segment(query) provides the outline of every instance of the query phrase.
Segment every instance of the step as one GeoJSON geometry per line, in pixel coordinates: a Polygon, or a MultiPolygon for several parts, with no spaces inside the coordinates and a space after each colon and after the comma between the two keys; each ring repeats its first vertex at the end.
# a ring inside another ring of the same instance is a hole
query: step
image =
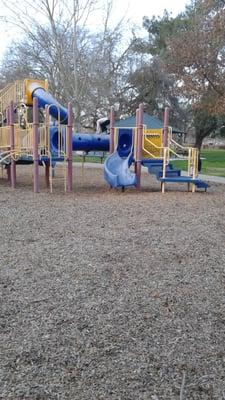
{"type": "MultiPolygon", "coordinates": [[[[170,169],[172,170],[167,170],[166,173],[166,178],[173,177],[180,177],[181,175],[181,170],[174,170],[170,169]]],[[[158,180],[160,177],[161,179],[163,175],[163,171],[159,171],[157,175],[158,180]]]]}
{"type": "Polygon", "coordinates": [[[197,188],[202,188],[207,189],[210,185],[203,181],[200,180],[197,182],[196,183],[197,188]]]}
{"type": "Polygon", "coordinates": [[[186,183],[195,184],[197,188],[202,188],[206,189],[210,186],[205,182],[200,180],[201,179],[196,178],[194,179],[190,177],[182,176],[178,176],[180,177],[171,177],[159,178],[159,181],[163,183],[163,182],[176,183],[186,183]]]}
{"type": "Polygon", "coordinates": [[[162,171],[162,165],[151,165],[147,166],[149,173],[153,173],[156,174],[160,171],[162,171]]]}
{"type": "MultiPolygon", "coordinates": [[[[54,162],[61,162],[65,161],[65,157],[61,156],[62,157],[54,155],[51,158],[51,161],[54,162]]],[[[45,155],[41,155],[43,156],[40,156],[40,160],[44,162],[45,162],[50,160],[50,157],[45,155]]]]}
{"type": "Polygon", "coordinates": [[[147,166],[150,164],[157,164],[161,165],[163,164],[163,160],[161,159],[157,159],[151,158],[149,159],[142,159],[142,165],[147,166]]]}
{"type": "MultiPolygon", "coordinates": [[[[150,165],[149,167],[148,165],[148,170],[150,174],[152,174],[159,175],[157,174],[162,173],[163,169],[162,170],[162,165],[159,166],[155,165],[150,165]]],[[[174,171],[173,168],[173,166],[169,164],[168,166],[167,164],[166,170],[167,172],[174,171]]]]}
{"type": "MultiPolygon", "coordinates": [[[[148,160],[142,160],[142,165],[148,168],[154,168],[158,167],[156,168],[161,168],[162,170],[163,166],[163,161],[158,159],[154,160],[155,159],[152,159],[148,160]]],[[[168,171],[169,170],[173,169],[173,164],[169,163],[167,166],[168,171]]]]}

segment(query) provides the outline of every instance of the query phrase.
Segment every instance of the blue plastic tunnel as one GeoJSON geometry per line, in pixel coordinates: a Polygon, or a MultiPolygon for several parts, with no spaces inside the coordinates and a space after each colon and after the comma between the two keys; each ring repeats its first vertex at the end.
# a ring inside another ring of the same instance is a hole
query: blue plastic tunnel
{"type": "MultiPolygon", "coordinates": [[[[73,151],[87,151],[85,152],[94,151],[102,151],[109,152],[109,135],[105,135],[77,133],[73,133],[72,141],[72,145],[73,151]]],[[[58,131],[58,126],[52,126],[50,130],[51,151],[53,154],[58,152],[58,142],[59,138],[58,131]]],[[[65,142],[66,129],[62,130],[61,128],[61,138],[62,146],[64,146],[65,142]]]]}
{"type": "MultiPolygon", "coordinates": [[[[102,135],[94,134],[87,134],[73,133],[72,141],[72,145],[73,151],[79,151],[79,150],[88,152],[91,151],[109,151],[109,135],[100,134],[102,135]]],[[[45,91],[45,89],[35,86],[33,92],[31,87],[32,97],[38,99],[38,108],[45,108],[46,105],[50,105],[49,112],[57,121],[60,116],[60,123],[66,125],[68,122],[68,113],[67,109],[60,104],[52,95],[45,91]]],[[[57,125],[55,125],[50,128],[51,153],[55,154],[58,152],[58,142],[59,138],[57,125]]],[[[61,145],[64,149],[65,146],[66,128],[64,129],[60,128],[60,139],[61,145]]]]}

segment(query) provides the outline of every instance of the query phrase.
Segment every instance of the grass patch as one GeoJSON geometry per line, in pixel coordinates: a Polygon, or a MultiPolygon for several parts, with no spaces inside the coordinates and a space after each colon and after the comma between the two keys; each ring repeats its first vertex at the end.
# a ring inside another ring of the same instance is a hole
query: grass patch
{"type": "MultiPolygon", "coordinates": [[[[80,162],[84,161],[82,162],[97,163],[101,163],[101,158],[96,156],[86,156],[84,157],[82,156],[77,155],[73,157],[73,161],[76,162],[80,162]]],[[[107,157],[105,157],[102,159],[102,163],[104,162],[107,157]]]]}
{"type": "MultiPolygon", "coordinates": [[[[201,173],[203,174],[217,176],[225,177],[225,150],[212,149],[208,150],[205,149],[201,151],[201,157],[203,158],[202,163],[202,168],[201,173]]],[[[171,162],[173,163],[174,168],[178,169],[187,170],[187,164],[188,164],[186,160],[184,161],[179,160],[171,162]]]]}

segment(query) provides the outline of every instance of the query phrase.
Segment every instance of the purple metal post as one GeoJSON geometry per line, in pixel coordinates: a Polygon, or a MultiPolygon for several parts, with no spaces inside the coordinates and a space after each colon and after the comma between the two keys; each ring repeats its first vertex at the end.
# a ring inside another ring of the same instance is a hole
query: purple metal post
{"type": "Polygon", "coordinates": [[[49,116],[49,105],[45,105],[45,146],[48,153],[49,147],[49,123],[50,125],[49,116]]]}
{"type": "Polygon", "coordinates": [[[10,102],[9,113],[10,131],[10,141],[11,159],[11,187],[14,188],[16,187],[16,163],[14,158],[15,154],[14,155],[15,145],[15,140],[14,121],[14,110],[13,101],[10,102]]]}
{"type": "MultiPolygon", "coordinates": [[[[49,150],[49,107],[47,104],[45,107],[45,152],[48,157],[50,157],[49,150]]],[[[45,179],[46,187],[49,188],[50,186],[50,160],[47,160],[45,163],[45,179]]]]}
{"type": "Polygon", "coordinates": [[[138,158],[137,150],[137,146],[138,138],[137,140],[138,133],[138,129],[139,113],[139,109],[136,109],[136,123],[135,136],[134,141],[135,139],[135,147],[134,145],[135,151],[135,163],[134,167],[135,171],[135,175],[137,172],[137,156],[138,158]]]}
{"type": "MultiPolygon", "coordinates": [[[[6,163],[7,178],[8,182],[11,182],[11,166],[7,164],[6,163]]],[[[7,126],[10,126],[10,117],[9,106],[6,110],[6,122],[7,126]]]]}
{"type": "Polygon", "coordinates": [[[163,136],[163,145],[164,147],[168,147],[168,140],[169,124],[169,111],[170,111],[169,107],[166,107],[164,113],[164,119],[163,136]]]}
{"type": "Polygon", "coordinates": [[[45,178],[46,188],[49,188],[50,186],[50,161],[48,160],[46,161],[45,162],[45,178]]]}
{"type": "Polygon", "coordinates": [[[11,168],[9,167],[12,167],[8,164],[4,167],[6,167],[7,177],[8,182],[11,182],[11,168]]]}
{"type": "Polygon", "coordinates": [[[114,108],[115,107],[111,106],[110,111],[110,147],[109,151],[111,155],[114,151],[115,143],[114,145],[114,140],[115,124],[115,115],[114,108]]]}
{"type": "Polygon", "coordinates": [[[137,182],[136,186],[137,190],[140,190],[141,188],[141,169],[142,153],[142,149],[143,129],[143,104],[140,104],[139,107],[138,113],[136,114],[138,118],[137,133],[137,151],[136,176],[137,182]]]}
{"type": "Polygon", "coordinates": [[[38,99],[34,97],[33,102],[33,160],[34,164],[33,173],[33,179],[34,179],[33,183],[34,189],[34,193],[38,193],[39,191],[39,163],[38,144],[38,130],[39,126],[38,115],[38,99]]]}
{"type": "Polygon", "coordinates": [[[66,147],[67,147],[66,151],[67,155],[67,163],[68,161],[67,168],[67,175],[68,179],[67,184],[67,191],[70,192],[72,191],[73,185],[73,160],[72,141],[72,136],[73,118],[73,114],[72,105],[69,101],[68,106],[68,117],[67,134],[66,147]]]}

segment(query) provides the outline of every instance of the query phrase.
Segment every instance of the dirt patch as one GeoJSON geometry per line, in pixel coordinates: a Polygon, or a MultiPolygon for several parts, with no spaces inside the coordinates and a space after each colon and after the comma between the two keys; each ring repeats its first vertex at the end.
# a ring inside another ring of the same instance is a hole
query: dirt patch
{"type": "Polygon", "coordinates": [[[76,168],[74,178],[75,192],[64,196],[62,182],[55,182],[55,192],[52,196],[45,190],[43,171],[41,178],[41,192],[37,195],[32,194],[31,167],[19,167],[18,172],[18,188],[12,192],[5,180],[0,180],[0,219],[1,223],[0,242],[0,311],[0,399],[59,400],[112,400],[225,399],[225,303],[224,299],[225,279],[225,254],[224,249],[225,229],[224,210],[225,206],[224,185],[212,185],[207,193],[186,193],[186,185],[169,186],[165,195],[161,195],[159,184],[146,174],[143,178],[143,191],[139,194],[133,188],[125,191],[110,190],[103,181],[101,169],[85,169],[83,177],[80,168],[76,168]]]}

